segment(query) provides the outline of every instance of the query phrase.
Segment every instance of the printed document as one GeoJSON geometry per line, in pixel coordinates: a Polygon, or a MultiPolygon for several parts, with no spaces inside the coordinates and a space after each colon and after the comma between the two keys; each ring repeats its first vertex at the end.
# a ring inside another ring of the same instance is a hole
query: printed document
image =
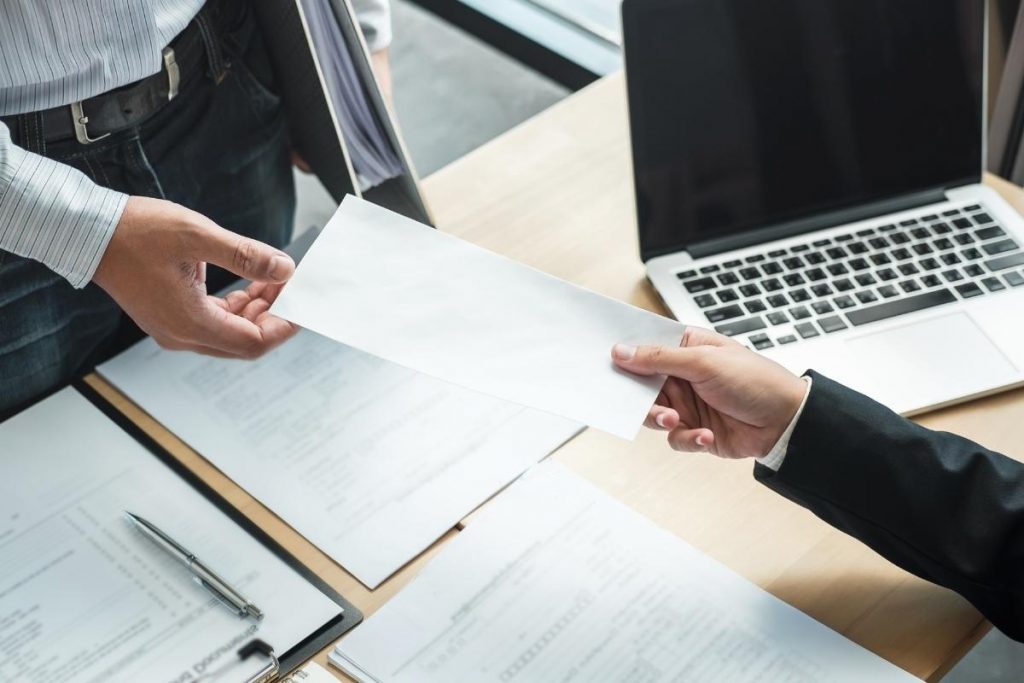
{"type": "Polygon", "coordinates": [[[258,361],[235,361],[164,351],[149,338],[99,368],[99,372],[135,402],[371,589],[410,561],[482,503],[579,431],[579,426],[564,419],[483,396],[400,367],[303,330],[297,336],[258,361]]]}
{"type": "Polygon", "coordinates": [[[338,644],[329,661],[362,682],[445,683],[464,680],[479,683],[530,683],[676,681],[691,683],[730,681],[864,683],[907,683],[918,680],[759,588],[592,486],[555,462],[540,465],[507,490],[451,541],[411,584],[338,644]]]}
{"type": "Polygon", "coordinates": [[[273,313],[320,334],[398,364],[478,392],[551,413],[630,439],[634,438],[663,384],[662,377],[640,378],[614,368],[610,353],[615,342],[679,345],[684,329],[682,324],[591,292],[349,195],[312,246],[272,309],[273,313]]]}
{"type": "Polygon", "coordinates": [[[236,683],[253,674],[264,662],[239,662],[235,652],[256,636],[283,654],[340,614],[343,609],[260,543],[71,388],[64,390],[0,425],[0,665],[0,680],[11,682],[59,681],[73,683],[129,682],[182,683],[220,672],[213,680],[236,683]],[[262,622],[240,619],[195,582],[188,570],[145,537],[124,517],[125,509],[146,518],[190,550],[266,613],[262,622]]]}

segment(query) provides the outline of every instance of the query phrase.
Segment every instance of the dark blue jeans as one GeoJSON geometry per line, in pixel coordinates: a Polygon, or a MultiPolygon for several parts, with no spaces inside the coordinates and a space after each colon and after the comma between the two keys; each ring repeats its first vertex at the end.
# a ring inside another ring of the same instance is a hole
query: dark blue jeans
{"type": "MultiPolygon", "coordinates": [[[[226,228],[280,248],[291,238],[294,217],[295,193],[286,128],[263,45],[245,3],[238,3],[242,13],[221,30],[218,40],[228,67],[218,84],[211,73],[189,80],[177,97],[140,126],[86,146],[72,140],[47,144],[45,155],[81,170],[101,185],[130,194],[168,199],[200,212],[226,228]]],[[[41,264],[0,250],[0,419],[65,384],[141,336],[112,299],[93,283],[79,291],[41,264]]],[[[208,274],[208,288],[214,292],[235,278],[211,267],[208,274]]]]}

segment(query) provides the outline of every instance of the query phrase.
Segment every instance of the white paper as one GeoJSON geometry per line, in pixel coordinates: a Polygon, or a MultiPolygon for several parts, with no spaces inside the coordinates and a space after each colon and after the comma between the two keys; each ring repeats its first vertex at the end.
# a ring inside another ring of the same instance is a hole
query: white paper
{"type": "Polygon", "coordinates": [[[335,340],[412,369],[479,392],[569,418],[625,438],[634,438],[659,391],[664,378],[641,378],[616,370],[609,355],[615,342],[679,345],[684,329],[680,323],[593,293],[351,196],[347,197],[307,254],[273,308],[274,313],[335,340]]]}
{"type": "Polygon", "coordinates": [[[53,681],[89,683],[120,681],[191,681],[225,667],[222,680],[235,683],[254,673],[263,662],[237,663],[236,650],[257,635],[282,654],[341,613],[342,609],[241,528],[73,390],[66,389],[0,425],[0,681],[53,681]],[[162,528],[235,586],[267,614],[261,622],[239,619],[193,581],[190,573],[134,528],[124,515],[125,509],[138,514],[162,528]]]}
{"type": "Polygon", "coordinates": [[[216,359],[161,350],[149,339],[100,367],[99,372],[130,398],[371,589],[415,557],[487,499],[580,430],[567,420],[479,395],[386,362],[304,330],[293,339],[260,360],[249,362],[216,359]]]}
{"type": "Polygon", "coordinates": [[[405,589],[338,644],[329,661],[360,681],[384,683],[473,681],[477,683],[528,683],[679,681],[690,683],[729,681],[864,683],[905,683],[918,680],[752,584],[551,461],[537,467],[499,497],[447,546],[405,589]]]}
{"type": "Polygon", "coordinates": [[[338,679],[321,666],[315,662],[309,662],[305,666],[280,680],[279,683],[338,683],[338,679]]]}

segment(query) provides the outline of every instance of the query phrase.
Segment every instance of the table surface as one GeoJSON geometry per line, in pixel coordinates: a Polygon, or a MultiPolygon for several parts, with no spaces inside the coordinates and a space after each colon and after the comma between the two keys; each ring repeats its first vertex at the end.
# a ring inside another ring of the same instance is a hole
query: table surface
{"type": "MultiPolygon", "coordinates": [[[[751,464],[674,453],[664,444],[663,436],[645,431],[634,444],[589,429],[557,451],[553,457],[657,523],[765,589],[874,652],[923,679],[937,680],[989,630],[989,624],[960,596],[913,577],[753,480],[751,464]]],[[[614,73],[427,178],[423,185],[441,229],[590,289],[662,313],[666,312],[645,278],[637,247],[623,77],[614,73]]],[[[473,523],[473,514],[380,587],[370,591],[225,476],[98,377],[92,374],[86,381],[368,616],[416,576],[426,562],[466,525],[473,523]]],[[[1016,458],[1024,457],[1024,389],[917,417],[927,427],[959,433],[1016,458]]],[[[994,177],[987,180],[1024,213],[1024,192],[994,177]]],[[[315,658],[325,665],[328,648],[315,658]]]]}

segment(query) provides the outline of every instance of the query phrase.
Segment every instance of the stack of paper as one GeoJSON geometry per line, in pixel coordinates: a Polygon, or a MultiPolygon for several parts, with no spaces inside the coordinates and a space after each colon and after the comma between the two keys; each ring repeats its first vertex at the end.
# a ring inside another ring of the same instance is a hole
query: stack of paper
{"type": "Polygon", "coordinates": [[[501,495],[444,549],[405,590],[339,643],[329,660],[357,680],[376,683],[525,682],[529,683],[675,681],[693,683],[726,681],[872,683],[906,683],[917,680],[738,576],[555,463],[545,463],[501,495]]]}
{"type": "MultiPolygon", "coordinates": [[[[361,190],[366,190],[403,173],[401,162],[371,106],[367,93],[354,64],[352,51],[360,48],[356,45],[347,45],[332,2],[341,0],[302,0],[302,5],[327,86],[355,172],[359,178],[361,190]]],[[[347,14],[346,7],[341,7],[339,11],[347,14]]]]}

